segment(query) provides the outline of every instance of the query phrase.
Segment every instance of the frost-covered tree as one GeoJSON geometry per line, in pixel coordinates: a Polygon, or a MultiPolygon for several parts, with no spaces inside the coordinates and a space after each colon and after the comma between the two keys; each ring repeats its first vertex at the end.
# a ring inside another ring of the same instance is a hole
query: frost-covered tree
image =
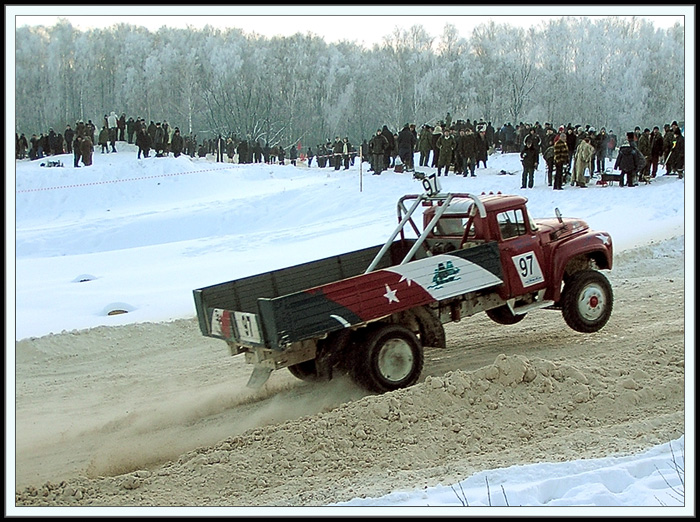
{"type": "Polygon", "coordinates": [[[143,28],[121,24],[103,30],[77,31],[64,19],[52,27],[18,28],[16,32],[15,79],[17,132],[38,133],[83,119],[98,123],[111,111],[149,120],[163,120],[201,138],[223,135],[260,140],[288,147],[300,141],[306,148],[341,135],[358,144],[386,123],[394,132],[405,123],[436,123],[450,110],[454,118],[484,118],[499,127],[506,122],[533,121],[615,127],[620,133],[634,125],[651,126],[684,119],[685,35],[681,25],[662,32],[645,20],[610,17],[594,21],[584,18],[561,18],[524,30],[491,21],[478,27],[469,37],[462,39],[449,23],[435,40],[419,24],[406,30],[398,28],[369,50],[349,41],[330,45],[313,35],[268,38],[234,29],[221,30],[210,28],[177,30],[165,27],[153,33],[143,28]]]}

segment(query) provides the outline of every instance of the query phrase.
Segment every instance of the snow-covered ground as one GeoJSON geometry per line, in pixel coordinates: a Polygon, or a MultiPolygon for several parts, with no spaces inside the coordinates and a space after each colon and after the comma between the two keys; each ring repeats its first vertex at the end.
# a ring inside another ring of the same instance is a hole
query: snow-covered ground
{"type": "Polygon", "coordinates": [[[456,484],[392,493],[381,498],[371,499],[362,498],[336,505],[340,506],[389,506],[398,507],[413,506],[530,507],[541,506],[554,507],[647,506],[651,507],[680,506],[684,504],[684,436],[679,439],[653,448],[639,455],[554,463],[545,463],[479,472],[456,484]]]}
{"type": "MultiPolygon", "coordinates": [[[[386,171],[378,177],[356,164],[349,170],[320,169],[300,161],[297,166],[217,163],[208,158],[173,157],[137,159],[136,147],[119,142],[117,154],[94,154],[94,165],[75,169],[71,155],[16,162],[15,179],[7,175],[7,345],[21,339],[106,325],[164,321],[195,316],[192,289],[382,243],[396,226],[396,202],[401,195],[422,192],[422,185],[409,174],[386,171]],[[48,161],[61,160],[63,167],[46,167],[48,161]],[[128,312],[111,315],[114,309],[128,312]]],[[[379,499],[356,499],[343,506],[664,506],[684,505],[682,475],[673,466],[685,467],[685,440],[684,436],[638,456],[519,467],[479,473],[455,485],[395,493],[379,499]]],[[[440,178],[444,192],[501,192],[527,195],[531,214],[551,218],[558,207],[564,216],[584,218],[593,228],[611,232],[616,252],[681,236],[694,240],[694,172],[681,181],[676,176],[659,176],[650,184],[632,188],[591,184],[584,189],[567,186],[562,192],[548,188],[543,164],[536,173],[535,188],[522,190],[518,154],[495,154],[473,179],[451,175],[440,178]]],[[[12,411],[12,372],[8,370],[7,411],[12,411]]],[[[694,249],[686,249],[686,266],[694,267],[694,249]]],[[[14,351],[8,351],[6,368],[14,367],[14,351]]],[[[417,168],[428,175],[436,169],[417,168]]],[[[6,483],[12,485],[11,468],[6,483]]],[[[686,507],[695,501],[686,496],[686,507]]],[[[692,270],[685,279],[692,283],[692,270]]]]}

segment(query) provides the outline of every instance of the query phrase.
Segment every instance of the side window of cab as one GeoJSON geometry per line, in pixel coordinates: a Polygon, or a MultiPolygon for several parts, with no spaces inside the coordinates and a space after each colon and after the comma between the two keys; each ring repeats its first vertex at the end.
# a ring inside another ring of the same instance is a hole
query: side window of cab
{"type": "Polygon", "coordinates": [[[514,209],[501,212],[497,214],[497,221],[500,231],[502,240],[506,240],[526,234],[527,230],[522,209],[514,209]]]}

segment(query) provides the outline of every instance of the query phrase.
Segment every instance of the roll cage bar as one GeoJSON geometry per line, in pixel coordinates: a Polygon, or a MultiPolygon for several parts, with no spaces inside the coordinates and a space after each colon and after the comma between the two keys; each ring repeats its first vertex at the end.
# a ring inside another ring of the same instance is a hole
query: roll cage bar
{"type": "Polygon", "coordinates": [[[387,240],[368,267],[364,273],[368,273],[374,270],[381,259],[389,249],[398,235],[401,234],[401,238],[404,239],[404,229],[407,224],[411,226],[418,238],[399,265],[407,263],[415,254],[438,221],[448,210],[455,199],[469,199],[473,201],[470,213],[476,207],[481,218],[486,218],[486,210],[484,204],[476,195],[469,193],[448,193],[446,194],[416,194],[406,195],[400,198],[397,204],[397,215],[399,222],[395,230],[387,240]],[[428,204],[432,207],[436,202],[437,208],[432,219],[422,232],[413,220],[413,216],[420,204],[428,204]],[[406,203],[414,200],[408,209],[406,203]]]}

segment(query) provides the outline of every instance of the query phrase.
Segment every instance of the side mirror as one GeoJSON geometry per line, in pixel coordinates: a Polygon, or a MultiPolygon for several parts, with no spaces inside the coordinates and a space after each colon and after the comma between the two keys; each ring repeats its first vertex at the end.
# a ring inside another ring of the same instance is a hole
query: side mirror
{"type": "Polygon", "coordinates": [[[563,223],[562,216],[562,215],[558,207],[556,208],[555,209],[555,213],[557,218],[560,223],[563,223]]]}

